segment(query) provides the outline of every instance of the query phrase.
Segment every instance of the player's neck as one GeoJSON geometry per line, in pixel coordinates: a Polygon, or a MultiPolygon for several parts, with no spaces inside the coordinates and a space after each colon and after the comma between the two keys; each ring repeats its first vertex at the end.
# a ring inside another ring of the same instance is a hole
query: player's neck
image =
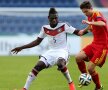
{"type": "Polygon", "coordinates": [[[56,27],[58,23],[56,24],[50,24],[51,29],[52,28],[55,28],[56,27]]]}

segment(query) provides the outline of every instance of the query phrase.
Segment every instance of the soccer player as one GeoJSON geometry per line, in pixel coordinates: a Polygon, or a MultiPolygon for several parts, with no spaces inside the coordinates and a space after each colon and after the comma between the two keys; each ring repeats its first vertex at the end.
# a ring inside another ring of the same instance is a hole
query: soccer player
{"type": "Polygon", "coordinates": [[[43,25],[41,29],[40,33],[37,38],[37,39],[30,43],[19,47],[17,47],[10,51],[17,54],[20,51],[24,49],[33,47],[39,45],[44,38],[47,37],[48,37],[49,43],[49,47],[50,49],[48,51],[41,55],[40,59],[29,74],[23,89],[21,90],[28,90],[31,83],[35,78],[37,78],[38,73],[42,70],[46,68],[52,67],[52,66],[56,65],[58,66],[58,70],[61,71],[67,80],[68,81],[70,90],[75,90],[75,86],[72,79],[71,78],[68,70],[66,64],[68,61],[68,57],[69,57],[68,53],[67,40],[67,33],[73,34],[73,33],[77,35],[80,35],[80,31],[66,23],[62,22],[59,22],[58,17],[58,13],[55,8],[50,8],[48,17],[49,23],[49,25],[43,25]]]}
{"type": "MultiPolygon", "coordinates": [[[[92,77],[92,79],[95,84],[95,89],[93,90],[102,90],[103,88],[102,84],[101,83],[99,78],[99,74],[97,73],[95,67],[96,69],[96,66],[102,67],[105,62],[107,53],[107,42],[108,44],[107,40],[108,36],[107,35],[108,31],[106,19],[104,17],[101,12],[94,10],[90,2],[88,1],[83,1],[85,2],[81,3],[80,8],[85,15],[87,16],[88,20],[82,20],[83,25],[84,24],[85,24],[89,25],[83,30],[82,31],[82,35],[85,31],[89,30],[91,31],[93,35],[93,39],[92,43],[88,45],[79,52],[76,56],[76,60],[78,67],[82,74],[83,73],[87,73],[87,71],[88,69],[88,71],[92,77]],[[88,63],[87,70],[86,69],[86,65],[84,61],[87,61],[88,63]]],[[[82,86],[81,84],[80,86],[82,86]]]]}

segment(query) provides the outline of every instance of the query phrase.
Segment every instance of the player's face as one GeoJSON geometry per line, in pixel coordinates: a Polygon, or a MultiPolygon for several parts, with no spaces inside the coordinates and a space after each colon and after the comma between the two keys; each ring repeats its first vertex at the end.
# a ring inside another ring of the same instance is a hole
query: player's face
{"type": "Polygon", "coordinates": [[[49,24],[50,22],[51,27],[55,27],[58,23],[58,15],[56,14],[50,14],[48,18],[49,20],[49,24]]]}
{"type": "Polygon", "coordinates": [[[84,9],[86,8],[82,9],[82,12],[87,16],[92,16],[93,10],[91,9],[84,9]]]}

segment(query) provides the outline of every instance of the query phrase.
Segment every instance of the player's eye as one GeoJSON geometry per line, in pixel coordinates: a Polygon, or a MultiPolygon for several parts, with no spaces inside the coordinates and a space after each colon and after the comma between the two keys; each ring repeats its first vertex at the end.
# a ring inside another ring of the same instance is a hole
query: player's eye
{"type": "Polygon", "coordinates": [[[52,19],[57,19],[57,17],[52,17],[52,19]]]}

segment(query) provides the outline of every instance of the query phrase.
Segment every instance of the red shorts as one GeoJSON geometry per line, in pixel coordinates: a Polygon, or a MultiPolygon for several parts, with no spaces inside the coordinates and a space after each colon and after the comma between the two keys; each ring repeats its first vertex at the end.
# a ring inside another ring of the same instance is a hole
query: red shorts
{"type": "Polygon", "coordinates": [[[83,50],[87,56],[90,60],[92,62],[96,65],[100,67],[102,67],[105,62],[107,54],[107,47],[106,49],[105,45],[101,45],[91,44],[87,46],[86,46],[83,50]]]}

